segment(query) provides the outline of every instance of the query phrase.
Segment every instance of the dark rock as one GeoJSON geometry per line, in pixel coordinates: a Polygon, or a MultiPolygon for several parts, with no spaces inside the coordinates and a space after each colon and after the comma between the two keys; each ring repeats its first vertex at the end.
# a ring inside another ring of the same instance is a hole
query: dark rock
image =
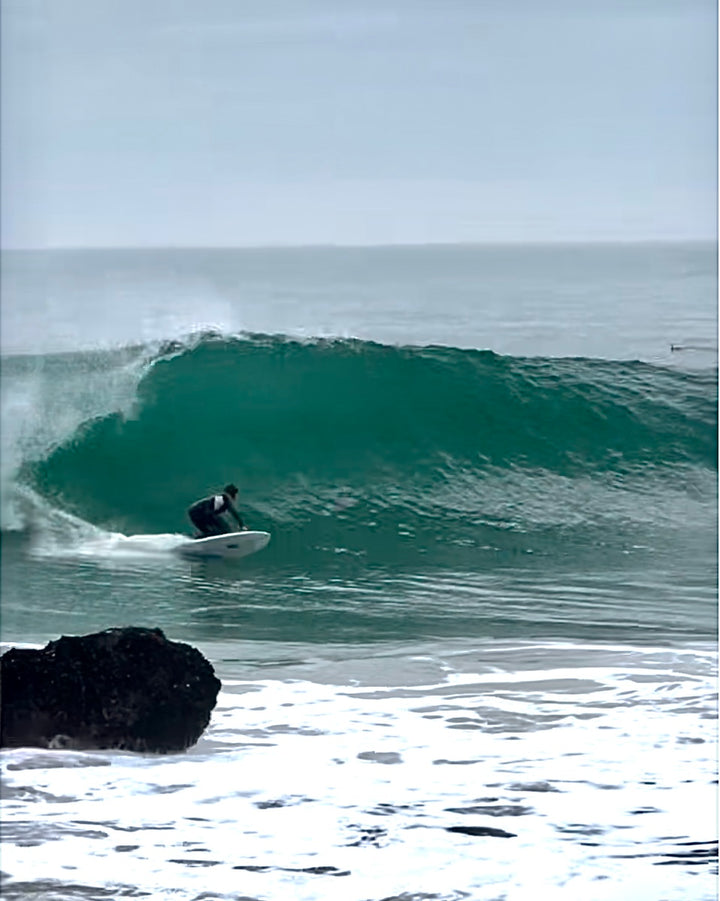
{"type": "Polygon", "coordinates": [[[111,749],[163,753],[184,750],[196,742],[208,724],[221,685],[211,665],[198,650],[188,645],[168,640],[160,629],[127,627],[76,637],[62,637],[40,650],[11,649],[0,658],[2,685],[2,705],[0,709],[0,746],[88,749],[111,749]]]}

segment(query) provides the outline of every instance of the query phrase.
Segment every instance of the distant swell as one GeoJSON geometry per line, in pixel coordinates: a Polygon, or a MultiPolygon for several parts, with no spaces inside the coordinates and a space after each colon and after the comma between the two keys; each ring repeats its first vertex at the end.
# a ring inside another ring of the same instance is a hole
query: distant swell
{"type": "Polygon", "coordinates": [[[193,344],[164,349],[140,380],[132,414],[116,412],[85,422],[71,437],[40,460],[26,463],[22,475],[46,498],[92,522],[138,533],[185,528],[184,510],[193,499],[232,479],[242,486],[242,506],[257,528],[310,530],[318,542],[338,529],[347,537],[362,532],[418,533],[454,519],[472,530],[473,541],[539,520],[551,524],[564,515],[568,482],[628,491],[635,483],[662,480],[673,491],[699,477],[714,485],[717,456],[716,421],[716,372],[682,372],[637,362],[503,357],[490,352],[440,347],[394,347],[356,340],[297,341],[275,336],[237,337],[207,336],[193,344]]]}

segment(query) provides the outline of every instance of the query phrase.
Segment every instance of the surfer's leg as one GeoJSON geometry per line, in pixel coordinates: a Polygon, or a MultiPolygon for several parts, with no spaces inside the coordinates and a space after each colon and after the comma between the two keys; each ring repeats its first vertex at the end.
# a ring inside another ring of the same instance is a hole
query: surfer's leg
{"type": "Polygon", "coordinates": [[[221,535],[227,533],[228,531],[226,524],[222,516],[216,514],[216,515],[209,516],[205,527],[211,530],[208,534],[217,535],[221,535]]]}
{"type": "Polygon", "coordinates": [[[213,527],[212,518],[205,515],[200,511],[190,510],[189,513],[189,517],[194,525],[200,532],[200,537],[205,537],[217,533],[213,531],[213,527]]]}

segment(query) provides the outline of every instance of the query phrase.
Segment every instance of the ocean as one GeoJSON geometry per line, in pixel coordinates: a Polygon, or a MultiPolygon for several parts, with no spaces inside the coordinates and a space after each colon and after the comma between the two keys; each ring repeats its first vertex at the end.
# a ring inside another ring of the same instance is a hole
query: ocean
{"type": "Polygon", "coordinates": [[[717,256],[715,244],[646,244],[5,251],[2,260],[2,583],[0,633],[4,650],[123,625],[154,627],[203,651],[223,684],[210,725],[196,747],[174,755],[29,749],[2,751],[2,896],[9,899],[161,898],[234,901],[502,901],[549,897],[563,901],[704,901],[717,895],[717,256]],[[273,535],[265,551],[238,561],[189,561],[175,551],[191,530],[186,507],[232,480],[240,487],[238,506],[248,525],[273,535]]]}

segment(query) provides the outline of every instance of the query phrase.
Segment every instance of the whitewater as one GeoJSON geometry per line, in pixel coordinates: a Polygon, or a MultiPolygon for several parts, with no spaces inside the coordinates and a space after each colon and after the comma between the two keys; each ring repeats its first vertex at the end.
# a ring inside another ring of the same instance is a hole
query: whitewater
{"type": "Polygon", "coordinates": [[[209,729],[188,753],[166,756],[28,749],[3,750],[2,894],[9,898],[354,899],[358,901],[557,898],[702,900],[715,897],[717,870],[717,395],[716,248],[709,244],[5,252],[2,267],[2,647],[40,646],[57,637],[125,625],[160,627],[168,637],[194,644],[210,659],[223,686],[209,729]],[[188,504],[229,481],[240,485],[239,507],[250,527],[272,532],[268,548],[243,561],[186,561],[176,551],[189,532],[188,504]]]}

